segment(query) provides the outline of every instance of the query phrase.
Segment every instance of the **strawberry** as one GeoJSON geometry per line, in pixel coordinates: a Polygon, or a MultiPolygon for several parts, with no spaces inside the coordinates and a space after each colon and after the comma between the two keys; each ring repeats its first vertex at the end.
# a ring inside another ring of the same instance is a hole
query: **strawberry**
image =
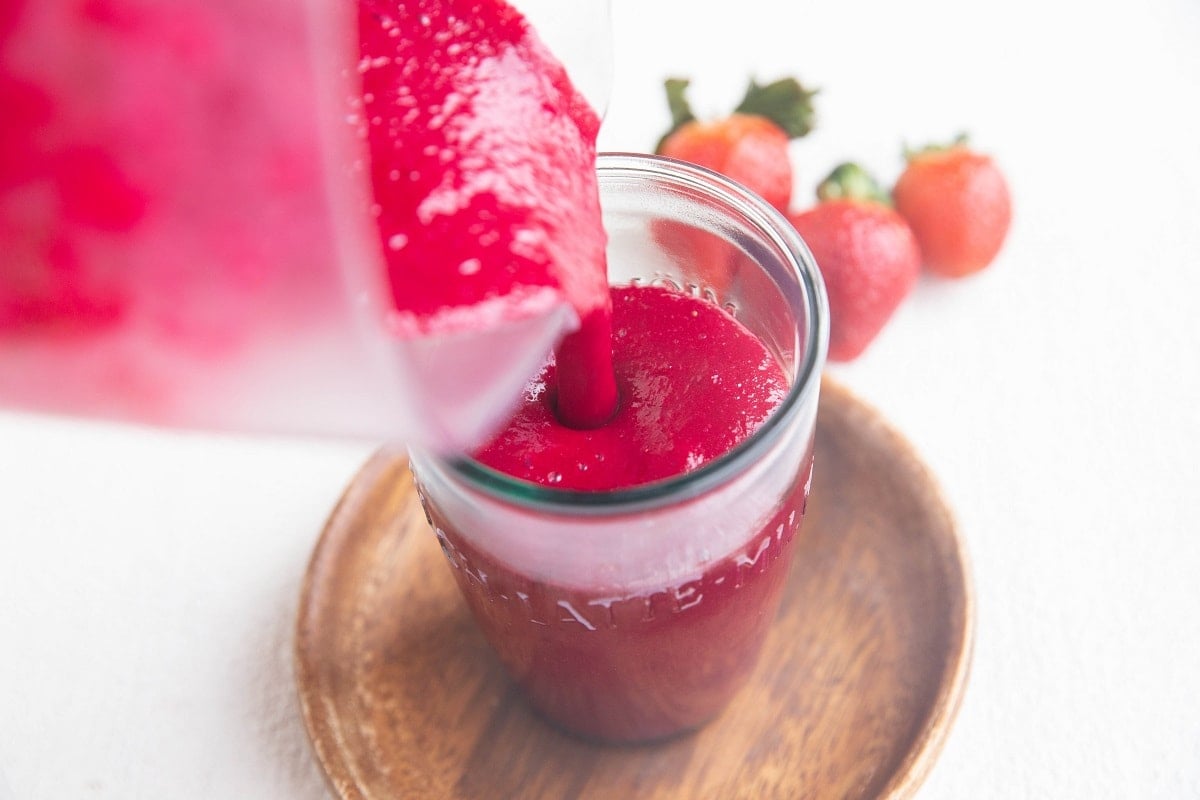
{"type": "Polygon", "coordinates": [[[933,146],[906,153],[907,164],[892,191],[896,210],[910,223],[919,243],[925,267],[934,274],[954,278],[976,273],[990,264],[1001,249],[1011,223],[1011,198],[1007,182],[992,158],[971,150],[964,135],[947,146],[933,146]]]}
{"type": "Polygon", "coordinates": [[[789,218],[811,250],[824,278],[830,306],[830,332],[829,359],[835,361],[849,361],[860,355],[877,335],[912,288],[919,275],[921,263],[917,241],[907,223],[888,203],[886,195],[870,175],[855,164],[839,165],[818,187],[818,204],[806,210],[789,214],[789,218]]]}
{"type": "Polygon", "coordinates": [[[806,135],[814,125],[814,113],[811,100],[815,92],[804,89],[795,79],[784,79],[762,86],[752,81],[742,101],[730,116],[711,121],[700,121],[695,118],[684,96],[689,81],[672,78],[666,82],[668,103],[672,113],[672,127],[658,143],[656,153],[691,162],[718,172],[756,192],[781,211],[787,211],[791,197],[793,177],[788,151],[788,140],[806,135]]]}
{"type": "MultiPolygon", "coordinates": [[[[816,93],[805,89],[794,79],[784,79],[762,86],[752,81],[741,103],[732,115],[713,121],[697,121],[685,97],[688,81],[672,78],[665,85],[673,125],[657,144],[656,153],[709,168],[745,186],[782,211],[787,209],[792,195],[793,175],[788,150],[789,139],[806,135],[814,125],[811,97],[816,93]]],[[[653,234],[660,245],[695,282],[722,300],[739,265],[734,246],[713,233],[666,219],[654,221],[653,234]]]]}

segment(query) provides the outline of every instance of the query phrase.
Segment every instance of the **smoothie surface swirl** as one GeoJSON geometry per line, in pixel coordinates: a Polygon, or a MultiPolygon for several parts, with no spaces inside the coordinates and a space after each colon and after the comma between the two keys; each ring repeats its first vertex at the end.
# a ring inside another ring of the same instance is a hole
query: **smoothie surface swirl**
{"type": "Polygon", "coordinates": [[[528,387],[519,410],[504,430],[475,455],[479,461],[501,472],[553,488],[602,491],[627,488],[690,472],[729,451],[754,433],[786,397],[790,385],[780,365],[759,339],[717,305],[668,289],[649,286],[613,287],[613,324],[612,349],[620,403],[610,422],[586,431],[564,425],[556,413],[556,364],[551,363],[528,387]]]}

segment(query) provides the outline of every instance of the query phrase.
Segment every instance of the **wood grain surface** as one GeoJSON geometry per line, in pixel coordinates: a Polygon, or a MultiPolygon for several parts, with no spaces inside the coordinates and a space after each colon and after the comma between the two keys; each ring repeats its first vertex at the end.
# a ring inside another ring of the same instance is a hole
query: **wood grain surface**
{"type": "Polygon", "coordinates": [[[436,798],[895,798],[911,796],[940,751],[966,684],[973,632],[972,591],[955,523],[929,473],[905,441],[873,411],[827,378],[819,412],[813,490],[781,609],[755,676],[723,714],[698,732],[654,745],[622,747],[595,745],[558,732],[529,711],[476,630],[417,501],[402,452],[380,451],[357,474],[332,515],[312,557],[303,589],[296,638],[296,676],[303,712],[314,749],[335,794],[346,799],[436,798]]]}

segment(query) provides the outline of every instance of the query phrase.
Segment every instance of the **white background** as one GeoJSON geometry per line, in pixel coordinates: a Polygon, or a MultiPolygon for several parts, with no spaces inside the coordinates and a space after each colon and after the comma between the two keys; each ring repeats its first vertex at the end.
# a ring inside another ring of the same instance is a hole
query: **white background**
{"type": "MultiPolygon", "coordinates": [[[[694,103],[703,115],[729,109],[752,74],[766,81],[790,73],[820,88],[818,132],[794,145],[798,206],[837,161],[855,157],[890,182],[899,173],[901,145],[947,139],[962,129],[1004,166],[1015,192],[1015,218],[1007,248],[987,273],[957,283],[923,280],[876,343],[858,362],[830,370],[885,414],[918,448],[943,483],[972,556],[978,599],[978,633],[973,672],[959,719],[921,798],[1200,798],[1200,517],[1195,449],[1200,443],[1200,7],[1195,1],[966,3],[947,0],[698,3],[614,1],[616,85],[601,142],[607,149],[649,149],[667,122],[660,81],[668,75],[690,76],[694,103]]],[[[291,625],[302,571],[325,516],[372,445],[248,439],[153,431],[0,414],[0,798],[324,798],[325,790],[298,718],[290,672],[291,625]]]]}

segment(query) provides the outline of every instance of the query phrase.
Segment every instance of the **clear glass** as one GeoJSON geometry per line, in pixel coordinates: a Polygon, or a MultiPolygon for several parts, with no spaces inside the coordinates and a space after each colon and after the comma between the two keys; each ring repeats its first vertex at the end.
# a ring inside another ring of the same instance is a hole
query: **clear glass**
{"type": "Polygon", "coordinates": [[[725,707],[753,669],[787,578],[791,547],[803,516],[812,469],[812,440],[827,339],[827,310],[823,284],[809,252],[789,224],[763,201],[711,171],[649,155],[601,155],[598,166],[602,206],[609,240],[610,281],[615,284],[644,283],[669,287],[721,304],[769,347],[792,382],[787,398],[762,427],[735,449],[691,472],[651,484],[610,492],[566,492],[514,480],[469,459],[449,459],[414,450],[412,460],[423,502],[458,583],[484,635],[535,708],[562,727],[590,738],[642,742],[697,727],[725,707]]]}

